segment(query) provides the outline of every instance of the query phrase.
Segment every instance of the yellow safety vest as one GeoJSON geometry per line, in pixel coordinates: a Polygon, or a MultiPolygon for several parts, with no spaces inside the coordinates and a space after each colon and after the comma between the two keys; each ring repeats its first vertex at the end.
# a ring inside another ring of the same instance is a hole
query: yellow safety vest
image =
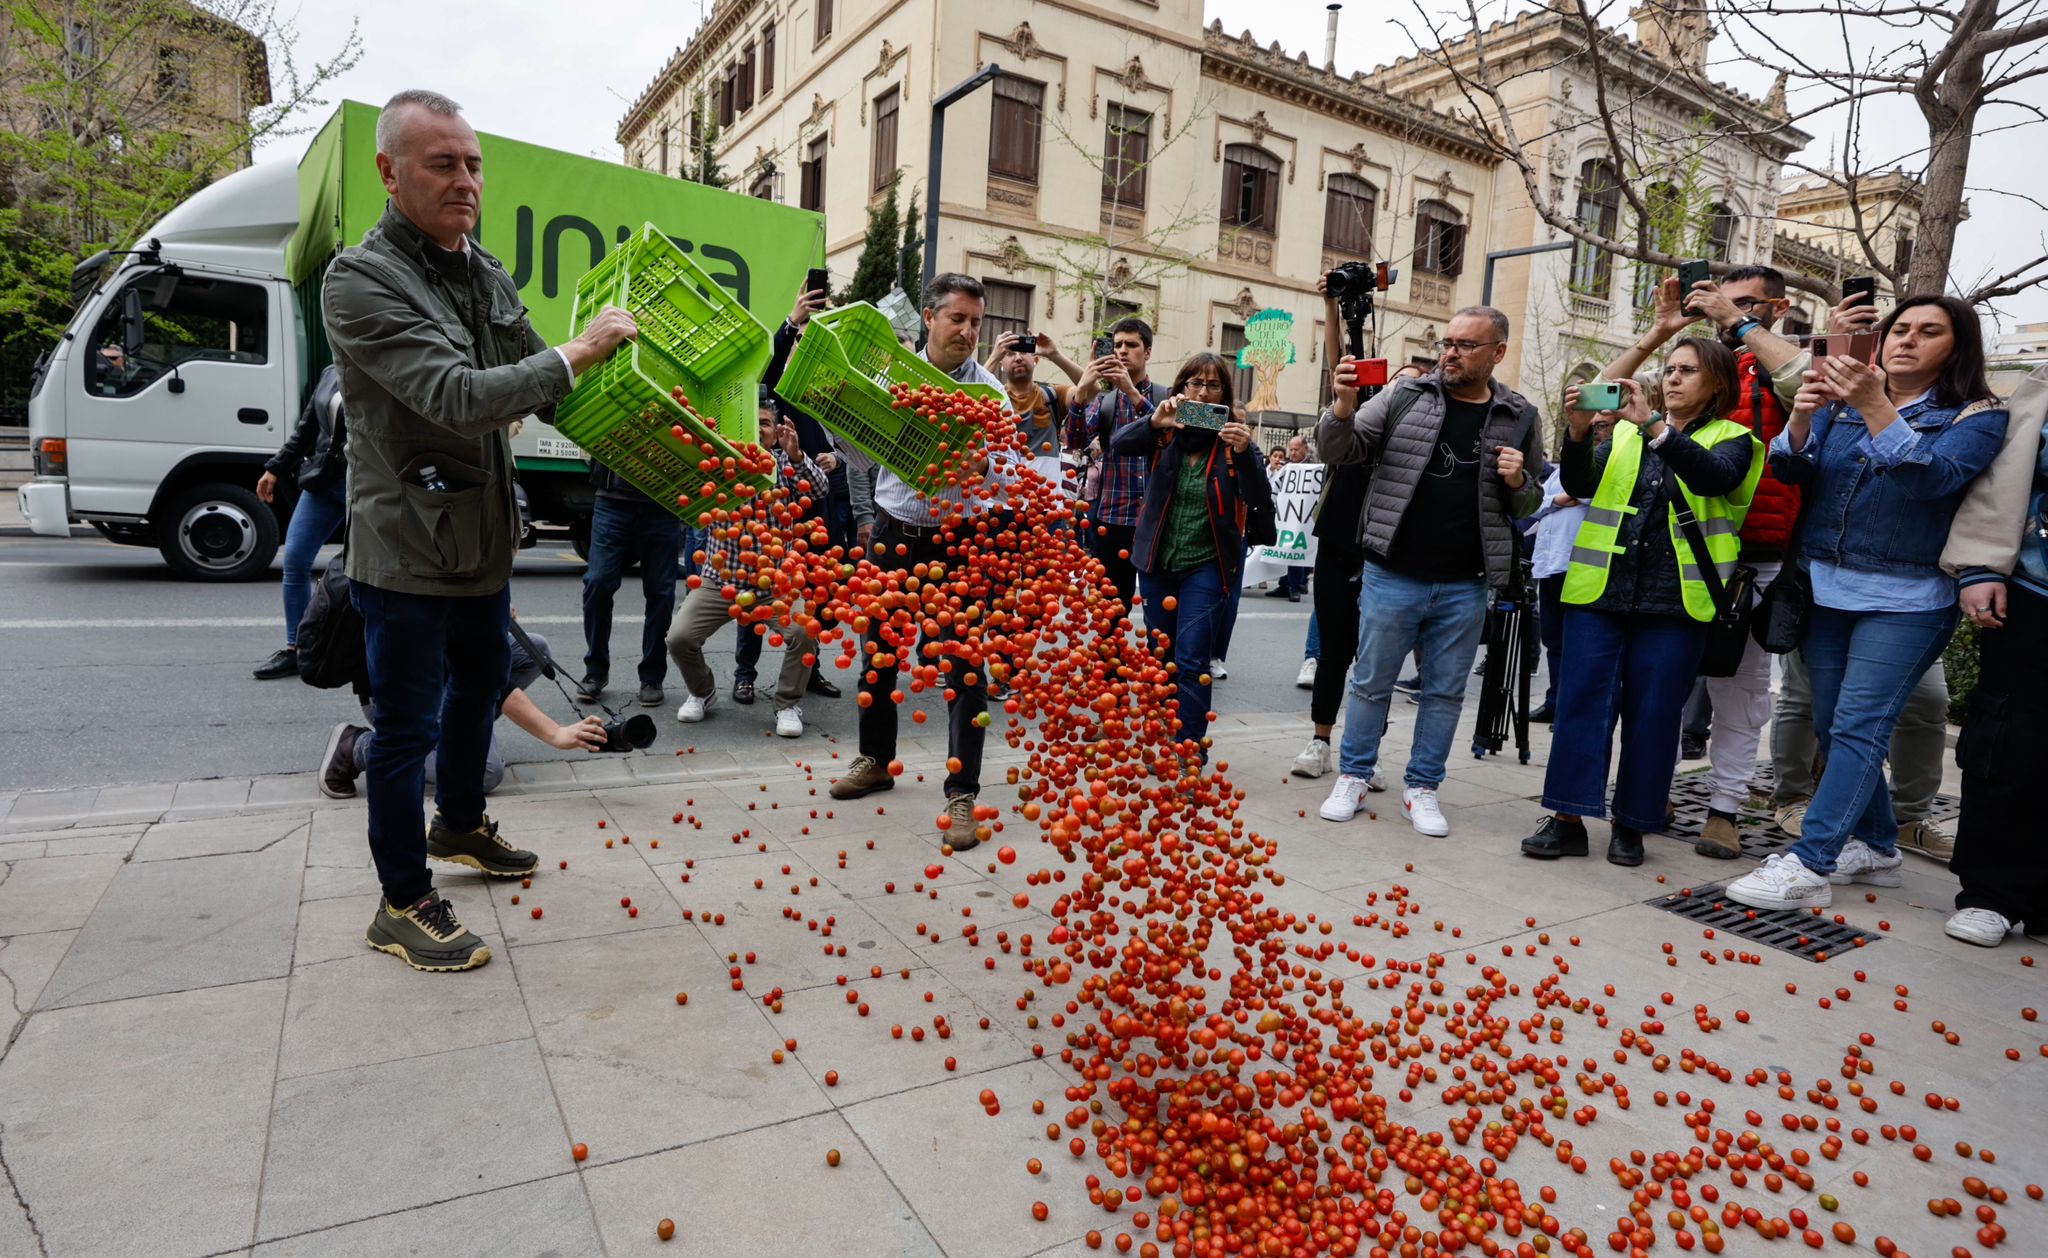
{"type": "MultiPolygon", "coordinates": [[[[1605,591],[1613,556],[1626,550],[1616,543],[1624,520],[1637,509],[1630,505],[1645,445],[1641,428],[1631,422],[1616,423],[1610,451],[1596,495],[1577,533],[1561,596],[1564,603],[1583,605],[1595,603],[1605,591]]],[[[1739,439],[1751,442],[1749,469],[1741,485],[1724,497],[1701,498],[1679,481],[1677,486],[1700,525],[1707,551],[1724,583],[1731,577],[1740,551],[1739,533],[1763,468],[1764,448],[1745,426],[1723,418],[1687,428],[1684,435],[1704,448],[1739,439]]],[[[1716,607],[1678,522],[1674,503],[1667,521],[1671,545],[1678,562],[1683,603],[1689,617],[1702,622],[1712,621],[1716,607]]]]}

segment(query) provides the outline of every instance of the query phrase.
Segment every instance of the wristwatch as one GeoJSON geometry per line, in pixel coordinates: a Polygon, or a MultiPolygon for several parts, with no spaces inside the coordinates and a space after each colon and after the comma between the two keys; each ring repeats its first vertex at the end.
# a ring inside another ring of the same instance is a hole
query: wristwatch
{"type": "Polygon", "coordinates": [[[1743,341],[1749,331],[1763,326],[1762,321],[1751,315],[1744,315],[1731,327],[1730,332],[1733,340],[1739,344],[1743,341]]]}

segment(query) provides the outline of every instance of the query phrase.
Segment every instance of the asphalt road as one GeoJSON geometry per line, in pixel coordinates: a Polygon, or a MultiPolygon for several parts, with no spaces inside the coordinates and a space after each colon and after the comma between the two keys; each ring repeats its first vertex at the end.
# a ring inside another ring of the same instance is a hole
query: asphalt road
{"type": "MultiPolygon", "coordinates": [[[[334,723],[354,714],[349,691],[318,691],[291,679],[258,683],[249,672],[284,641],[277,579],[234,585],[202,585],[177,580],[153,550],[118,546],[90,536],[66,540],[0,535],[0,789],[161,782],[311,770],[334,723]]],[[[1247,593],[1226,680],[1217,687],[1218,711],[1306,711],[1307,693],[1295,688],[1309,607],[1247,593]]],[[[565,545],[546,544],[520,554],[512,594],[523,624],[544,635],[573,678],[581,673],[581,563],[565,545]]],[[[654,751],[672,750],[680,741],[735,751],[773,726],[772,704],[738,707],[725,694],[712,720],[686,730],[673,719],[682,689],[672,667],[654,751]]],[[[636,579],[619,596],[612,646],[614,684],[631,684],[642,618],[636,579]]],[[[854,738],[851,672],[830,673],[849,693],[838,701],[811,696],[804,705],[811,737],[854,738]]],[[[511,763],[567,757],[500,722],[501,747],[511,763]]],[[[533,695],[558,720],[571,716],[570,704],[543,680],[533,695]]],[[[713,641],[710,655],[723,686],[729,685],[732,638],[713,641]]],[[[764,651],[764,677],[772,681],[777,652],[764,651]]]]}

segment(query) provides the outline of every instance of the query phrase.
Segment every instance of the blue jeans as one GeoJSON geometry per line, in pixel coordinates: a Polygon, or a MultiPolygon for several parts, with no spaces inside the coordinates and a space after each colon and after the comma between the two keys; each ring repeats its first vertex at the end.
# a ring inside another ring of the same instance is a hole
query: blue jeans
{"type": "Polygon", "coordinates": [[[1319,619],[1314,609],[1312,608],[1304,651],[1304,659],[1314,659],[1319,661],[1321,657],[1321,643],[1319,619]]]}
{"type": "Polygon", "coordinates": [[[1215,608],[1211,647],[1214,652],[1214,659],[1227,660],[1236,622],[1240,611],[1243,583],[1243,565],[1240,564],[1234,578],[1228,586],[1226,598],[1215,608]]]}
{"type": "Polygon", "coordinates": [[[1340,755],[1341,774],[1369,779],[1376,768],[1395,681],[1410,652],[1421,650],[1421,686],[1416,727],[1404,781],[1408,787],[1434,789],[1441,784],[1486,618],[1487,584],[1484,578],[1438,583],[1409,578],[1368,560],[1361,575],[1359,651],[1352,669],[1340,755]]]}
{"type": "Polygon", "coordinates": [[[609,679],[613,597],[620,586],[627,556],[638,557],[645,608],[638,676],[642,684],[660,687],[667,671],[665,635],[673,617],[682,525],[672,513],[654,502],[638,503],[600,497],[594,503],[588,561],[583,586],[583,620],[586,643],[585,674],[600,681],[609,679]]]}
{"type": "Polygon", "coordinates": [[[394,593],[359,581],[350,583],[352,601],[364,619],[366,656],[378,726],[365,766],[369,843],[387,903],[399,907],[415,903],[433,888],[426,864],[425,825],[420,805],[427,756],[436,754],[436,805],[447,826],[458,831],[476,828],[483,815],[486,768],[493,727],[509,674],[509,586],[491,595],[463,597],[394,593]]]}
{"type": "Polygon", "coordinates": [[[1826,764],[1792,853],[1813,873],[1831,873],[1843,845],[1852,837],[1883,853],[1896,848],[1897,825],[1884,775],[1884,761],[1896,724],[1919,680],[1946,647],[1960,616],[1956,606],[1925,612],[1846,612],[1814,606],[1801,652],[1811,682],[1813,725],[1826,764]]]}
{"type": "Polygon", "coordinates": [[[299,626],[311,597],[312,567],[318,552],[330,538],[346,514],[345,486],[338,482],[328,488],[303,490],[293,511],[283,548],[283,574],[282,587],[287,646],[295,645],[299,626]]]}
{"type": "Polygon", "coordinates": [[[1617,721],[1620,725],[1621,753],[1613,791],[1613,817],[1616,823],[1647,833],[1662,831],[1674,771],[1681,713],[1696,678],[1706,642],[1706,625],[1684,617],[1617,613],[1569,605],[1563,611],[1563,632],[1570,644],[1572,667],[1563,672],[1557,693],[1552,748],[1546,772],[1543,806],[1557,813],[1595,819],[1607,816],[1608,779],[1617,721]]]}
{"type": "Polygon", "coordinates": [[[1148,631],[1165,633],[1177,675],[1178,739],[1200,742],[1207,734],[1212,688],[1205,680],[1215,651],[1215,629],[1220,615],[1228,609],[1229,589],[1217,564],[1206,563],[1180,573],[1138,573],[1138,581],[1145,605],[1145,620],[1148,631]],[[1163,605],[1170,597],[1177,605],[1170,611],[1163,605]]]}

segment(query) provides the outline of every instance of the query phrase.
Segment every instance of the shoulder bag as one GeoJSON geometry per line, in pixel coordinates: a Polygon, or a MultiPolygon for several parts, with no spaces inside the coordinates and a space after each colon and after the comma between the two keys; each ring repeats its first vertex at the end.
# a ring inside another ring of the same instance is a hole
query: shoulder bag
{"type": "Polygon", "coordinates": [[[1707,677],[1730,677],[1739,669],[1750,639],[1750,623],[1755,604],[1755,569],[1738,564],[1731,579],[1724,583],[1710,555],[1702,528],[1682,495],[1673,502],[1675,517],[1691,551],[1716,611],[1708,626],[1708,635],[1700,672],[1707,677]]]}

